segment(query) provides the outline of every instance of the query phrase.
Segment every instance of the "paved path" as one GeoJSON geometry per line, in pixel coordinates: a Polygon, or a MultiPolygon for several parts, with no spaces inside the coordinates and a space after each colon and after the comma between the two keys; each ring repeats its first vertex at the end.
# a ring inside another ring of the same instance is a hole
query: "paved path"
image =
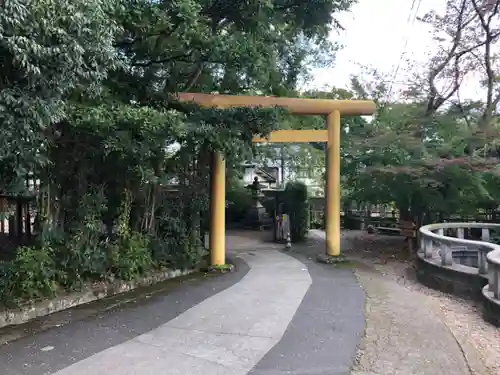
{"type": "MultiPolygon", "coordinates": [[[[290,253],[280,252],[281,246],[262,242],[261,233],[243,232],[228,237],[227,243],[236,262],[237,272],[210,279],[200,283],[185,283],[171,292],[72,322],[13,342],[0,348],[0,375],[285,375],[425,375],[429,374],[466,375],[471,373],[464,358],[463,350],[424,297],[385,277],[369,265],[358,265],[354,274],[353,269],[317,264],[314,259],[323,246],[321,233],[316,233],[317,240],[303,245],[294,245],[290,253]]],[[[349,242],[343,239],[343,249],[349,249],[349,242]]]]}
{"type": "Polygon", "coordinates": [[[281,253],[271,244],[262,244],[254,237],[236,236],[228,238],[228,245],[238,257],[236,273],[222,276],[198,285],[182,286],[174,292],[140,304],[105,313],[15,341],[0,348],[0,367],[2,375],[159,375],[165,374],[194,375],[242,374],[263,375],[285,374],[348,375],[364,326],[363,311],[364,295],[352,272],[347,269],[332,275],[328,268],[281,253]]]}

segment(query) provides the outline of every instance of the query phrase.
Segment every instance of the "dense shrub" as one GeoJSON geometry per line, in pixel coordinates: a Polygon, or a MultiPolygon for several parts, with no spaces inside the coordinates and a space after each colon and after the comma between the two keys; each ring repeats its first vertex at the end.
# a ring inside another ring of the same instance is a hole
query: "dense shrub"
{"type": "Polygon", "coordinates": [[[39,248],[22,247],[17,250],[16,258],[10,262],[3,262],[0,271],[0,295],[3,301],[7,303],[14,303],[25,300],[33,300],[49,296],[53,296],[57,289],[57,272],[52,249],[48,248],[39,248]]]}
{"type": "Polygon", "coordinates": [[[274,197],[266,197],[261,200],[261,203],[265,209],[265,210],[268,216],[272,218],[274,215],[277,208],[277,199],[274,197]]]}
{"type": "Polygon", "coordinates": [[[66,233],[55,227],[44,229],[36,246],[18,248],[16,259],[0,264],[0,302],[10,305],[53,296],[58,289],[79,290],[86,282],[101,281],[108,281],[116,279],[132,280],[149,272],[167,267],[174,268],[188,268],[197,266],[205,254],[196,230],[179,219],[179,207],[167,202],[158,205],[158,211],[162,219],[154,235],[130,229],[131,201],[125,197],[110,235],[100,216],[93,214],[97,212],[94,201],[89,210],[85,207],[86,199],[82,198],[81,222],[66,233]]]}
{"type": "Polygon", "coordinates": [[[194,236],[189,236],[182,235],[178,236],[170,236],[163,238],[153,238],[150,242],[150,246],[153,259],[159,267],[191,268],[197,266],[206,254],[206,250],[202,246],[201,239],[194,236]]]}
{"type": "Polygon", "coordinates": [[[307,237],[309,226],[309,210],[307,186],[300,182],[289,182],[286,186],[284,194],[285,204],[285,212],[290,216],[291,232],[291,238],[292,242],[297,242],[304,241],[307,237]]]}
{"type": "Polygon", "coordinates": [[[151,270],[153,266],[153,261],[147,237],[138,233],[133,233],[128,236],[120,238],[109,244],[108,248],[109,254],[109,269],[113,275],[122,280],[130,280],[151,270]]]}
{"type": "Polygon", "coordinates": [[[250,209],[252,205],[252,199],[251,192],[241,184],[232,183],[226,194],[226,200],[228,204],[226,212],[226,218],[228,222],[237,223],[243,220],[250,209]]]}

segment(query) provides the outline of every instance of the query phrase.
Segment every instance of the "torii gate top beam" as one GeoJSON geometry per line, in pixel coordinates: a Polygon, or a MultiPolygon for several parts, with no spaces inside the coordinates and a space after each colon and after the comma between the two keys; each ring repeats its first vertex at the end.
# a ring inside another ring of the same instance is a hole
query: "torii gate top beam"
{"type": "Polygon", "coordinates": [[[280,107],[284,108],[297,115],[328,115],[338,110],[342,116],[372,115],[376,110],[376,106],[373,101],[361,100],[342,100],[320,99],[298,98],[273,97],[265,96],[248,96],[226,95],[195,93],[176,93],[177,99],[183,102],[192,102],[205,107],[226,108],[251,107],[260,107],[265,108],[280,107]]]}
{"type": "MultiPolygon", "coordinates": [[[[204,107],[215,108],[259,107],[263,108],[282,107],[297,115],[326,115],[327,130],[282,130],[269,133],[267,140],[272,142],[313,142],[324,141],[328,142],[327,155],[328,164],[327,173],[327,196],[326,249],[329,256],[340,256],[340,137],[341,115],[371,115],[376,111],[375,103],[370,101],[342,101],[323,99],[284,98],[275,97],[214,95],[197,93],[179,93],[176,98],[183,102],[192,102],[204,107]]],[[[212,172],[210,245],[212,265],[221,265],[225,263],[225,162],[221,154],[215,151],[214,155],[212,172]]],[[[265,142],[266,138],[255,136],[252,142],[265,142]]]]}

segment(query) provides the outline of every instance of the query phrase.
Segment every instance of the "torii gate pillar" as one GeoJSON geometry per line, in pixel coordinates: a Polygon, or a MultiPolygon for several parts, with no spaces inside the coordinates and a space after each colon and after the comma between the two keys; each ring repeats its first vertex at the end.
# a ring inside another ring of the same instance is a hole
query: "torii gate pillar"
{"type": "Polygon", "coordinates": [[[336,110],[327,116],[327,131],[328,135],[327,152],[327,168],[326,209],[326,251],[329,256],[340,256],[340,214],[341,210],[340,171],[340,111],[336,110]]]}
{"type": "Polygon", "coordinates": [[[210,213],[211,217],[210,224],[210,234],[209,238],[210,254],[210,261],[211,265],[221,265],[225,264],[225,198],[226,170],[225,161],[219,152],[214,152],[212,156],[211,181],[210,213]]]}
{"type": "MultiPolygon", "coordinates": [[[[272,132],[268,138],[254,137],[254,143],[267,142],[290,143],[303,142],[327,142],[327,150],[326,233],[326,253],[331,256],[339,256],[341,251],[340,246],[340,137],[340,121],[341,115],[373,115],[376,107],[374,102],[362,100],[342,100],[268,97],[258,96],[243,96],[215,95],[195,93],[181,93],[176,95],[179,101],[192,102],[205,107],[227,108],[244,107],[260,107],[264,108],[281,107],[288,109],[291,113],[302,115],[320,115],[327,116],[327,130],[283,130],[272,132]]],[[[222,154],[215,152],[212,159],[210,242],[211,266],[224,265],[226,261],[225,236],[225,163],[222,154]]]]}

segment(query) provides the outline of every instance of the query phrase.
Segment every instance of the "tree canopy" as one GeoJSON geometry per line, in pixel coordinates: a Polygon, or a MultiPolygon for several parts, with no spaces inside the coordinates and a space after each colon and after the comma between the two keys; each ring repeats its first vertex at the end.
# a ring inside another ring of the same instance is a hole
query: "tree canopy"
{"type": "Polygon", "coordinates": [[[484,1],[448,0],[444,14],[433,12],[422,17],[421,22],[430,25],[437,47],[424,67],[409,61],[406,67],[408,76],[413,77],[401,92],[394,92],[391,82],[392,77],[371,76],[353,77],[352,92],[357,97],[374,99],[378,105],[376,117],[350,132],[351,141],[345,150],[344,165],[349,199],[361,202],[384,203],[395,202],[402,213],[422,222],[436,220],[435,212],[442,217],[453,214],[474,215],[481,209],[497,208],[500,198],[498,166],[498,104],[500,100],[498,47],[500,43],[500,1],[484,1]],[[462,97],[464,87],[471,79],[481,83],[483,93],[476,99],[462,97]]]}
{"type": "MultiPolygon", "coordinates": [[[[303,79],[314,64],[329,64],[337,47],[328,40],[329,33],[340,26],[334,18],[337,13],[350,8],[351,0],[234,0],[230,1],[212,0],[0,0],[0,123],[0,194],[34,196],[36,243],[20,248],[3,269],[3,299],[32,298],[52,293],[61,285],[69,288],[88,280],[116,277],[128,279],[152,269],[165,266],[191,266],[200,260],[200,238],[206,222],[210,153],[216,149],[225,155],[229,168],[252,155],[251,139],[255,133],[266,134],[281,125],[284,112],[279,110],[239,109],[220,111],[177,102],[172,94],[184,91],[215,93],[282,95],[296,92],[298,79],[303,79]],[[27,178],[40,182],[38,190],[27,188],[27,178]],[[27,264],[38,266],[24,275],[27,264]],[[165,190],[168,185],[176,185],[174,190],[165,190]]],[[[16,211],[6,207],[4,214],[12,218],[16,211]]]]}

